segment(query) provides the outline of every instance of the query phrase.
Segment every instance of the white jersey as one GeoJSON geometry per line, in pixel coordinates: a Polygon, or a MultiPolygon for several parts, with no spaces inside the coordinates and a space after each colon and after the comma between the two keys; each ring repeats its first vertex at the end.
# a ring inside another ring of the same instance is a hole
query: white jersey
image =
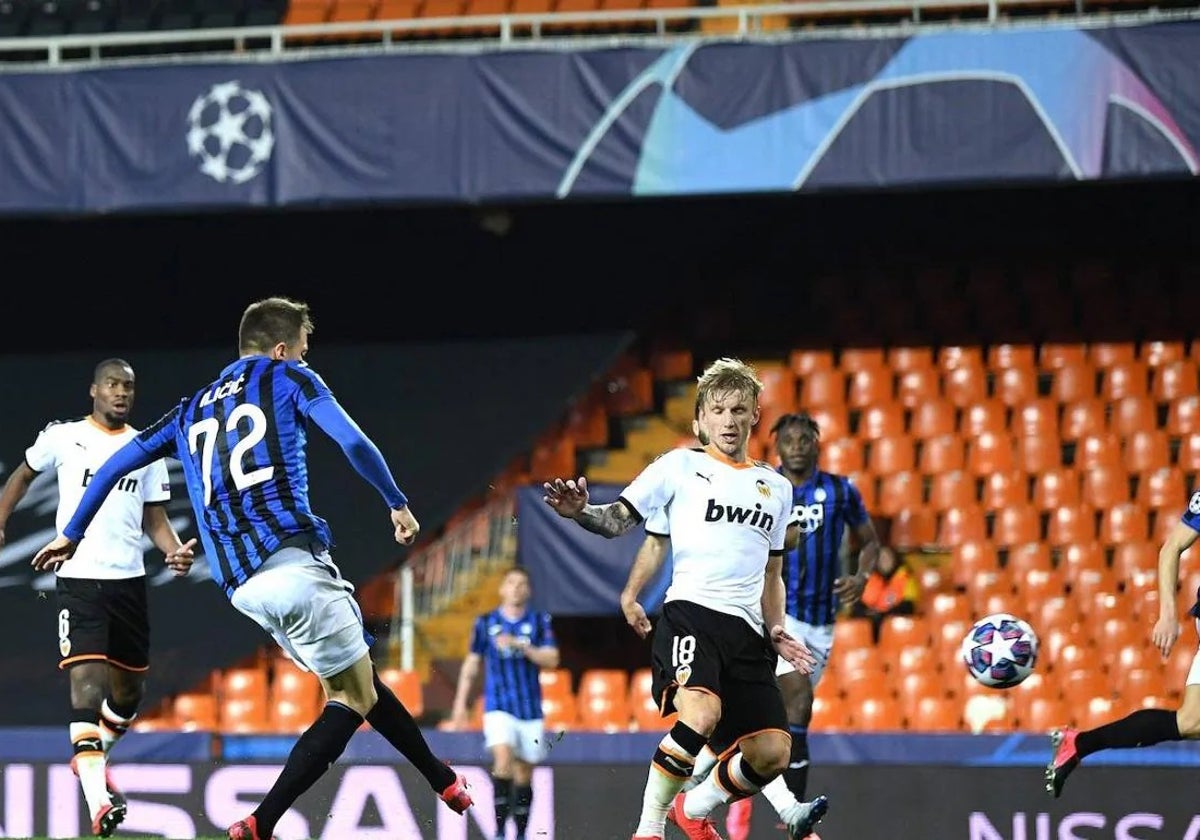
{"type": "MultiPolygon", "coordinates": [[[[58,569],[58,576],[92,579],[120,579],[145,575],[142,544],[144,504],[168,502],[170,495],[169,475],[164,461],[159,460],[122,478],[106,499],[88,528],[73,557],[58,569]]],[[[110,456],[136,436],[138,429],[128,426],[118,431],[106,429],[88,417],[77,421],[51,422],[24,453],[28,467],[39,473],[53,468],[57,471],[59,499],[56,517],[56,530],[61,534],[79,504],[90,480],[110,456]]]]}
{"type": "Polygon", "coordinates": [[[672,541],[673,575],[665,600],[683,600],[745,619],[758,633],[763,633],[762,597],[769,552],[783,552],[793,492],[789,480],[767,465],[752,461],[736,463],[714,450],[674,449],[647,466],[619,496],[648,522],[649,533],[669,533],[672,541]],[[662,511],[666,513],[667,528],[662,528],[662,511]]]}

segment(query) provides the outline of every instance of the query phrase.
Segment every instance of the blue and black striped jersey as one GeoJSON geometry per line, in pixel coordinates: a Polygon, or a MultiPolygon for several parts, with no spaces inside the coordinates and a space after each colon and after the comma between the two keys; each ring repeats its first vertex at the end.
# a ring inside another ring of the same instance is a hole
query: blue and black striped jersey
{"type": "Polygon", "coordinates": [[[786,591],[786,612],[801,621],[813,625],[827,625],[835,622],[839,601],[834,593],[834,582],[840,574],[840,548],[846,528],[859,526],[868,519],[860,493],[847,477],[817,470],[805,484],[793,487],[793,507],[790,521],[798,524],[800,535],[798,547],[785,554],[782,570],[786,591]]]}
{"type": "Polygon", "coordinates": [[[481,656],[484,664],[484,711],[504,711],[521,720],[534,720],[543,718],[540,668],[519,651],[511,648],[500,648],[495,641],[500,634],[527,640],[532,647],[556,647],[550,615],[544,612],[527,611],[517,619],[509,619],[498,609],[477,617],[474,627],[470,651],[481,656]]]}

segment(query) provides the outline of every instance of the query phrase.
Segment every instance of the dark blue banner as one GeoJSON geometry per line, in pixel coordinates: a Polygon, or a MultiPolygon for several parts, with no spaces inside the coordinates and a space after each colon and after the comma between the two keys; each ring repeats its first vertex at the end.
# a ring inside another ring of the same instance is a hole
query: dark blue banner
{"type": "MultiPolygon", "coordinates": [[[[608,539],[589,532],[573,522],[562,518],[544,503],[539,486],[519,489],[517,497],[518,532],[518,563],[529,569],[535,602],[556,615],[606,615],[620,612],[619,597],[646,532],[640,527],[618,538],[608,539]]],[[[661,570],[642,590],[640,602],[649,614],[660,609],[670,579],[672,566],[669,555],[661,570]]],[[[623,487],[612,485],[588,485],[592,503],[602,504],[614,501],[623,487]]]]}
{"type": "Polygon", "coordinates": [[[1178,80],[1191,78],[1200,45],[1200,22],[1082,30],[1067,27],[937,32],[902,38],[807,39],[788,43],[678,42],[672,47],[389,55],[241,63],[229,62],[5,74],[0,93],[0,211],[21,212],[308,204],[368,200],[476,200],[581,196],[701,194],[930,183],[1081,179],[1195,173],[1200,165],[1200,88],[1178,80]]]}

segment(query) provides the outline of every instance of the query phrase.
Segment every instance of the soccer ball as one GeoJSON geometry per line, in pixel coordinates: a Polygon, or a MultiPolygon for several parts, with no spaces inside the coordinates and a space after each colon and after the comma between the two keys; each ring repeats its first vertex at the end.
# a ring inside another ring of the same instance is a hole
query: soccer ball
{"type": "Polygon", "coordinates": [[[997,613],[980,618],[973,624],[961,643],[961,658],[972,677],[985,686],[1001,689],[1014,687],[1026,679],[1035,669],[1039,644],[1036,633],[1026,621],[1006,613],[997,613]]]}

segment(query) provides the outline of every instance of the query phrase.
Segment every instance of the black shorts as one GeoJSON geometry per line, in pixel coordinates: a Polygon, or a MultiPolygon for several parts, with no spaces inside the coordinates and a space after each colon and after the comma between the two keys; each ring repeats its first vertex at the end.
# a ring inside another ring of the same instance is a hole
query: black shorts
{"type": "Polygon", "coordinates": [[[76,663],[90,661],[107,661],[109,665],[129,671],[147,671],[149,664],[149,622],[145,576],[111,580],[57,577],[59,668],[67,668],[76,663]]]}
{"type": "Polygon", "coordinates": [[[679,687],[698,688],[711,692],[722,700],[722,716],[708,743],[718,754],[735,745],[741,738],[770,728],[789,732],[785,709],[775,675],[777,656],[769,640],[754,631],[744,619],[723,613],[686,601],[670,601],[665,604],[654,634],[652,649],[653,690],[663,717],[674,711],[674,694],[679,687]]]}

